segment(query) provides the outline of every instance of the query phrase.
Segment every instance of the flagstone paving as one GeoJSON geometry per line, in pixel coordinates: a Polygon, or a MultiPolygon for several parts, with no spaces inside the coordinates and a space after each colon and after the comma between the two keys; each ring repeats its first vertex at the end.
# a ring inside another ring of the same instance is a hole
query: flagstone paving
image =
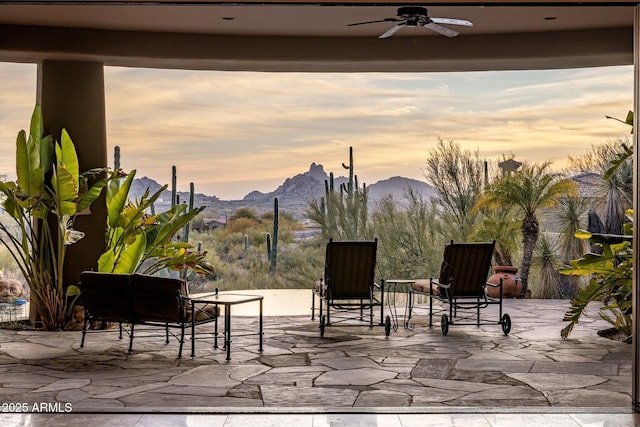
{"type": "MultiPolygon", "coordinates": [[[[0,330],[0,400],[4,405],[21,403],[29,407],[45,401],[71,405],[73,412],[148,411],[184,411],[239,408],[287,409],[352,408],[368,409],[441,408],[535,408],[617,408],[624,411],[631,407],[631,345],[599,337],[595,331],[609,327],[592,308],[567,340],[561,340],[562,316],[568,305],[568,301],[546,300],[507,300],[504,310],[511,315],[513,326],[509,337],[503,334],[499,325],[475,326],[451,326],[447,336],[443,336],[438,325],[428,329],[424,315],[413,316],[411,329],[400,328],[385,338],[383,327],[351,326],[329,326],[321,339],[317,323],[304,316],[272,316],[264,318],[264,352],[259,354],[256,335],[233,338],[231,361],[225,361],[225,352],[204,341],[198,341],[196,357],[176,358],[178,346],[174,339],[166,346],[162,337],[136,337],[133,354],[127,354],[128,340],[119,340],[116,332],[88,334],[84,348],[79,348],[81,332],[56,332],[0,330]]],[[[233,332],[239,334],[257,330],[257,318],[250,316],[233,317],[233,332]]]]}

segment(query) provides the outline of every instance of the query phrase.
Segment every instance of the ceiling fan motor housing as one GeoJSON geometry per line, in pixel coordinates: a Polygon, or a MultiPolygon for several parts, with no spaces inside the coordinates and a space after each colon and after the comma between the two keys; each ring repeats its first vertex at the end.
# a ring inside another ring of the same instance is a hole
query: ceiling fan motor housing
{"type": "Polygon", "coordinates": [[[397,15],[408,19],[413,17],[417,18],[422,16],[427,17],[428,13],[427,9],[423,7],[411,6],[406,6],[404,7],[400,7],[397,12],[397,15]]]}

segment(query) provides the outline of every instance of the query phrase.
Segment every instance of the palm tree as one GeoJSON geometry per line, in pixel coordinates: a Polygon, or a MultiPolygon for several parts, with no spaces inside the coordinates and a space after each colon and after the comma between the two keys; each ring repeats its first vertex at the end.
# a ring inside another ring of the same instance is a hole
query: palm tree
{"type": "Polygon", "coordinates": [[[484,207],[496,208],[503,204],[516,206],[521,211],[522,219],[521,227],[523,246],[521,277],[524,289],[527,289],[532,256],[538,239],[540,226],[537,215],[540,209],[554,206],[560,196],[576,194],[576,186],[574,182],[565,178],[560,174],[549,171],[550,163],[545,162],[541,164],[523,164],[522,168],[512,174],[508,174],[489,185],[480,197],[476,206],[478,209],[484,207]]]}
{"type": "Polygon", "coordinates": [[[496,264],[502,266],[509,266],[513,265],[513,259],[519,250],[518,236],[519,224],[512,206],[502,205],[494,209],[482,209],[469,237],[470,240],[479,242],[495,240],[496,242],[494,257],[496,264]]]}
{"type": "Polygon", "coordinates": [[[568,196],[566,197],[560,197],[555,207],[549,212],[557,226],[560,234],[558,243],[558,247],[562,261],[567,264],[572,260],[582,257],[589,249],[587,240],[575,238],[575,233],[580,230],[586,228],[586,220],[588,208],[586,198],[568,196]]]}

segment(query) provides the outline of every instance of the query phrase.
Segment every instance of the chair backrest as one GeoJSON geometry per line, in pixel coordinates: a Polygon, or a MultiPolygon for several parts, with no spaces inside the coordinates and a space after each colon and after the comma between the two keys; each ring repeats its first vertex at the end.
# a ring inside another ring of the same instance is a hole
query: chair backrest
{"type": "Polygon", "coordinates": [[[452,284],[452,296],[459,296],[480,297],[484,295],[484,289],[490,268],[495,246],[495,241],[486,243],[456,243],[452,242],[445,246],[444,255],[438,281],[443,284],[452,284]]]}
{"type": "Polygon", "coordinates": [[[153,276],[135,273],[131,275],[130,288],[130,295],[133,312],[138,321],[179,322],[184,321],[186,314],[186,307],[181,300],[181,296],[188,296],[186,283],[183,279],[153,276]]]}
{"type": "Polygon", "coordinates": [[[116,322],[120,321],[123,322],[129,320],[130,309],[128,302],[129,275],[125,274],[106,273],[89,271],[81,272],[79,286],[81,290],[81,298],[84,306],[91,316],[116,322]]]}
{"type": "Polygon", "coordinates": [[[342,241],[338,242],[331,240],[327,243],[325,262],[325,281],[328,297],[332,299],[369,299],[374,283],[377,245],[377,238],[373,241],[342,241]]]}

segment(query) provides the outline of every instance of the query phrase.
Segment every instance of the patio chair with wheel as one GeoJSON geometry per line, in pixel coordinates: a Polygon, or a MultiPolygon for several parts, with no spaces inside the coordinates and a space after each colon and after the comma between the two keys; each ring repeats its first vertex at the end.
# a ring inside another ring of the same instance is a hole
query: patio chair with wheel
{"type": "Polygon", "coordinates": [[[441,314],[441,328],[443,335],[447,335],[450,325],[485,325],[494,324],[501,325],[504,334],[508,335],[511,329],[511,318],[507,313],[503,314],[503,303],[502,280],[497,284],[488,283],[487,279],[495,246],[495,241],[486,243],[456,243],[452,242],[445,246],[443,259],[438,279],[432,278],[426,283],[417,282],[411,286],[410,313],[414,308],[416,295],[425,295],[429,297],[429,327],[431,327],[434,313],[434,301],[443,303],[440,309],[441,314]],[[496,320],[488,316],[481,316],[481,311],[493,305],[498,305],[498,315],[496,320]],[[497,287],[499,297],[493,298],[487,296],[486,287],[497,287]]]}
{"type": "Polygon", "coordinates": [[[324,275],[321,280],[315,283],[312,295],[312,321],[316,312],[315,299],[319,297],[319,320],[320,336],[324,338],[325,328],[338,323],[347,322],[343,326],[360,324],[351,321],[368,322],[371,329],[374,325],[374,307],[380,307],[380,319],[379,326],[385,326],[385,336],[390,335],[391,325],[391,320],[389,316],[384,319],[384,287],[377,284],[374,279],[376,262],[377,240],[369,241],[333,241],[331,238],[326,248],[324,275]]]}

